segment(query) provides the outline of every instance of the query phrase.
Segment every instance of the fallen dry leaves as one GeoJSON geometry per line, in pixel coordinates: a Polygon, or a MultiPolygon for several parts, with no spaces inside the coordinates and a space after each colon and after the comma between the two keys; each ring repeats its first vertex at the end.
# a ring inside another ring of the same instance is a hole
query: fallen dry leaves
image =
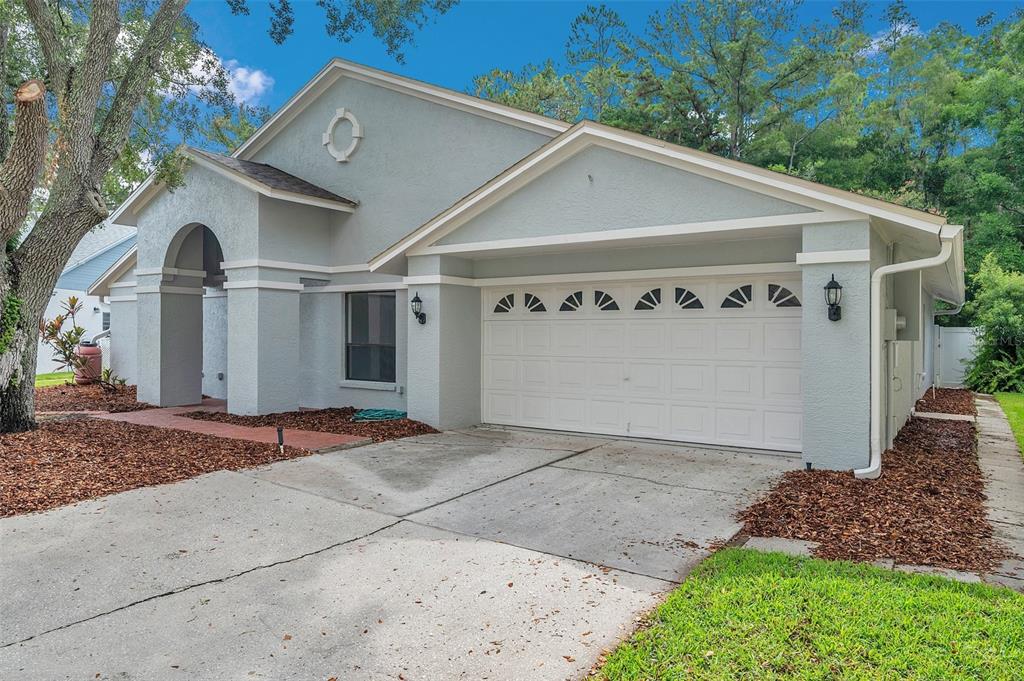
{"type": "Polygon", "coordinates": [[[924,413],[942,413],[966,415],[976,415],[976,411],[973,394],[969,390],[937,388],[933,390],[929,389],[921,399],[915,405],[916,411],[924,413]]]}
{"type": "Polygon", "coordinates": [[[153,408],[152,405],[137,402],[136,386],[124,386],[113,392],[94,384],[80,385],[69,384],[35,389],[35,409],[40,412],[71,411],[104,411],[118,413],[153,408]]]}
{"type": "Polygon", "coordinates": [[[914,418],[902,429],[892,449],[883,454],[883,475],[877,480],[856,480],[850,472],[817,470],[787,472],[779,484],[765,497],[741,513],[745,534],[799,539],[821,543],[814,555],[824,558],[860,560],[894,559],[897,563],[941,566],[960,570],[989,571],[1009,553],[995,540],[986,514],[983,477],[977,459],[974,423],[914,418]]]}
{"type": "Polygon", "coordinates": [[[174,482],[217,470],[234,470],[307,455],[308,451],[287,446],[283,454],[278,452],[276,445],[221,438],[184,431],[87,418],[42,423],[37,430],[0,436],[0,516],[10,516],[47,509],[145,486],[174,482]]]}
{"type": "Polygon", "coordinates": [[[357,410],[353,407],[344,407],[313,410],[304,410],[257,416],[245,416],[216,412],[197,411],[180,414],[183,416],[199,420],[214,421],[252,427],[280,427],[313,431],[355,435],[370,438],[375,442],[379,442],[439,432],[425,423],[407,419],[373,422],[357,422],[352,419],[357,410]]]}

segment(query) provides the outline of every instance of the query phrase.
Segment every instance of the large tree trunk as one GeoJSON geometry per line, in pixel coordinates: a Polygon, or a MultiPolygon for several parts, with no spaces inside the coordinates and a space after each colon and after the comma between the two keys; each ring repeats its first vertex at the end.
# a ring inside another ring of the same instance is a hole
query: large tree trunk
{"type": "Polygon", "coordinates": [[[0,396],[0,433],[13,432],[19,432],[32,429],[36,426],[34,399],[34,378],[38,347],[34,341],[27,344],[20,358],[20,370],[18,374],[18,380],[10,383],[0,396]]]}

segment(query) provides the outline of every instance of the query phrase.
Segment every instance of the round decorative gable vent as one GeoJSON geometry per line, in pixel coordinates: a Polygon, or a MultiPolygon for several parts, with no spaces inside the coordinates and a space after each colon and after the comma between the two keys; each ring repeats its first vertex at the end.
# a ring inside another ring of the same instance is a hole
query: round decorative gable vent
{"type": "Polygon", "coordinates": [[[329,153],[339,162],[347,162],[358,146],[363,136],[361,125],[352,113],[344,108],[339,108],[330,122],[322,139],[329,153]],[[351,124],[350,142],[345,148],[339,149],[336,143],[336,127],[343,121],[347,121],[351,124]]]}

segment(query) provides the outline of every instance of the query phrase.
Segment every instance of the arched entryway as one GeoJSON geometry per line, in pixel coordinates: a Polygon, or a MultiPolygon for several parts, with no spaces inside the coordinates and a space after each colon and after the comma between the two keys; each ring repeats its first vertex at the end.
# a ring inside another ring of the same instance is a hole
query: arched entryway
{"type": "Polygon", "coordinates": [[[221,266],[225,258],[220,241],[208,226],[196,222],[182,227],[169,242],[162,267],[138,272],[139,348],[139,395],[141,400],[162,406],[198,404],[204,395],[221,398],[227,397],[227,299],[224,289],[225,274],[221,266]]]}

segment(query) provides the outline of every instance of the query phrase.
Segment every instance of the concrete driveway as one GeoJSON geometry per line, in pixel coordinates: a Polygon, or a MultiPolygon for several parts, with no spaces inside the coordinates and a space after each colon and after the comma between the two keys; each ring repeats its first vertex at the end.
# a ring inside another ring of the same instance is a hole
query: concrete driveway
{"type": "Polygon", "coordinates": [[[733,514],[799,460],[791,457],[598,438],[482,428],[415,438],[293,460],[242,472],[218,472],[175,484],[132,491],[47,512],[0,520],[0,677],[24,679],[568,679],[584,675],[601,651],[631,631],[635,616],[650,608],[720,541],[727,540],[739,529],[733,514]]]}

